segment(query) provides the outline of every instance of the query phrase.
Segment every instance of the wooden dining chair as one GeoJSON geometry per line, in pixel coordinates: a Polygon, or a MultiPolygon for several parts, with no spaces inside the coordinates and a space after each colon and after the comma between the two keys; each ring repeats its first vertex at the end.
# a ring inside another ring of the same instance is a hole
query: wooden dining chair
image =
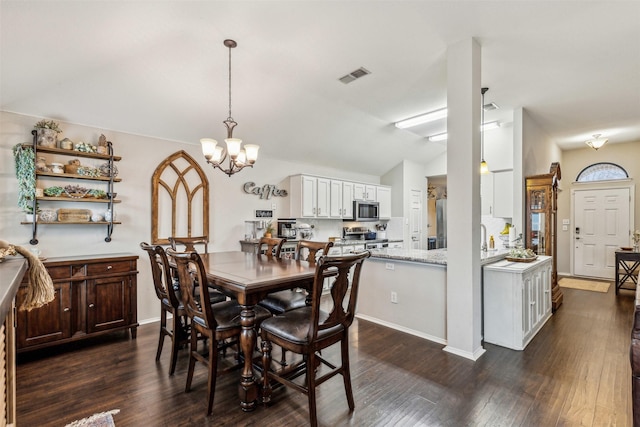
{"type": "Polygon", "coordinates": [[[270,403],[272,391],[271,383],[272,379],[307,395],[308,399],[311,426],[317,426],[316,399],[315,387],[338,374],[342,374],[348,405],[351,411],[355,407],[350,379],[348,330],[353,321],[356,306],[361,268],[365,259],[371,255],[369,251],[333,257],[322,256],[317,263],[311,295],[311,305],[284,313],[264,320],[261,325],[261,334],[263,361],[263,403],[270,403]],[[300,381],[294,371],[288,368],[272,369],[271,362],[271,352],[272,344],[276,344],[286,350],[302,355],[304,362],[304,380],[300,381]],[[337,366],[320,355],[319,351],[340,342],[341,354],[341,364],[337,366]],[[332,278],[329,292],[330,300],[322,302],[325,311],[321,309],[321,299],[325,274],[328,269],[337,270],[337,274],[332,278]],[[321,363],[328,368],[328,372],[317,366],[321,363]]]}
{"type": "MultiPolygon", "coordinates": [[[[306,305],[307,293],[301,290],[294,289],[275,292],[267,295],[268,296],[258,303],[269,310],[272,314],[277,315],[293,309],[304,307],[306,305]]],[[[319,242],[302,240],[297,243],[295,251],[295,259],[307,261],[314,264],[319,256],[328,254],[329,248],[333,247],[333,242],[319,242]]]]}
{"type": "MultiPolygon", "coordinates": [[[[288,311],[306,306],[308,297],[308,293],[302,289],[289,289],[268,294],[259,304],[267,309],[274,315],[278,315],[288,311]]],[[[302,240],[297,243],[295,251],[295,259],[307,261],[314,264],[319,256],[328,254],[329,248],[333,246],[333,242],[319,242],[302,240]]],[[[286,366],[286,351],[282,349],[280,364],[286,366]]]]}
{"type": "Polygon", "coordinates": [[[283,244],[286,242],[286,238],[276,238],[266,237],[262,236],[260,239],[257,246],[257,255],[263,254],[269,256],[273,256],[280,259],[283,244]]]}
{"type": "Polygon", "coordinates": [[[168,259],[163,246],[155,246],[142,242],[139,246],[148,253],[151,265],[151,269],[155,292],[161,304],[159,341],[156,356],[156,361],[159,361],[163,347],[165,337],[168,336],[171,340],[171,354],[169,371],[169,375],[173,375],[176,366],[178,351],[181,345],[187,342],[188,338],[188,327],[186,315],[183,305],[180,300],[179,289],[174,285],[174,281],[170,271],[168,259]],[[167,313],[171,313],[172,319],[172,329],[167,328],[167,313]]]}
{"type": "MultiPolygon", "coordinates": [[[[218,363],[219,351],[226,346],[225,341],[233,338],[237,341],[242,329],[240,321],[240,315],[242,308],[236,300],[212,303],[206,290],[207,277],[205,268],[200,255],[196,252],[180,253],[168,248],[167,253],[175,260],[179,279],[182,298],[185,310],[191,324],[189,364],[185,392],[190,392],[196,361],[203,363],[208,368],[207,397],[207,415],[211,415],[213,406],[215,392],[216,380],[219,373],[228,372],[239,367],[238,362],[229,368],[218,371],[218,363]],[[201,301],[197,300],[193,291],[195,284],[200,287],[201,301]],[[198,349],[198,341],[203,338],[206,346],[201,353],[198,349]]],[[[262,307],[255,307],[257,327],[265,319],[271,317],[270,313],[262,307]]],[[[248,358],[254,355],[243,355],[248,358]]]]}
{"type": "MultiPolygon", "coordinates": [[[[182,251],[185,252],[196,251],[196,245],[202,245],[204,251],[200,253],[208,253],[208,236],[184,237],[169,236],[169,240],[172,250],[176,251],[180,250],[179,246],[183,246],[182,251]]],[[[226,300],[227,296],[218,290],[209,282],[208,292],[209,291],[211,302],[221,302],[226,300]]],[[[195,290],[196,296],[199,300],[199,289],[196,285],[195,290]]],[[[176,276],[175,271],[173,276],[176,276]]]]}
{"type": "Polygon", "coordinates": [[[203,253],[208,253],[208,236],[182,237],[170,236],[169,240],[172,250],[178,250],[178,245],[184,246],[184,252],[192,251],[196,251],[195,245],[202,245],[204,249],[203,253]]]}

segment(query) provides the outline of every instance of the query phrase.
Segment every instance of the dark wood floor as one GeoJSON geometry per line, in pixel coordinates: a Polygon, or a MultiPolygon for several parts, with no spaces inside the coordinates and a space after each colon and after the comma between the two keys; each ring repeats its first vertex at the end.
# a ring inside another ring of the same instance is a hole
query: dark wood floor
{"type": "MultiPolygon", "coordinates": [[[[318,388],[318,414],[320,424],[326,426],[477,426],[631,426],[629,346],[633,306],[633,292],[623,291],[616,298],[612,288],[605,294],[564,288],[564,303],[527,348],[521,352],[487,344],[485,354],[476,363],[442,351],[442,346],[365,321],[356,321],[351,332],[351,362],[356,409],[350,414],[346,403],[341,379],[336,377],[318,388]]],[[[206,371],[197,366],[192,393],[185,394],[186,352],[180,355],[175,375],[168,377],[169,347],[167,343],[160,362],[154,362],[158,324],[140,326],[136,341],[117,334],[82,345],[21,355],[17,371],[17,420],[19,426],[63,426],[68,422],[102,411],[121,409],[114,419],[117,426],[224,426],[229,425],[286,426],[306,425],[308,410],[306,396],[289,389],[275,390],[271,407],[259,406],[253,413],[243,413],[238,406],[236,372],[220,377],[217,385],[213,417],[205,417],[206,371]]]]}

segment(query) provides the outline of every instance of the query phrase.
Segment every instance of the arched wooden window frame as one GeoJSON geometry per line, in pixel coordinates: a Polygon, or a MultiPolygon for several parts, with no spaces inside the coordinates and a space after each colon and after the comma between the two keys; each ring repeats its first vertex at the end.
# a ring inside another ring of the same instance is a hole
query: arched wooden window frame
{"type": "Polygon", "coordinates": [[[593,182],[612,181],[620,179],[628,179],[629,177],[628,173],[624,168],[617,164],[609,162],[599,162],[590,165],[582,169],[576,178],[576,182],[593,182]],[[589,170],[604,166],[609,166],[611,170],[617,170],[625,175],[618,178],[614,178],[602,180],[587,180],[581,179],[589,170]]]}
{"type": "Polygon", "coordinates": [[[194,216],[192,209],[193,198],[202,190],[202,219],[203,223],[202,232],[197,235],[209,238],[209,182],[204,172],[196,161],[187,153],[181,150],[166,158],[155,170],[152,177],[152,244],[169,245],[169,236],[159,236],[160,228],[158,215],[160,199],[160,191],[164,190],[171,200],[171,236],[175,235],[176,231],[177,218],[176,211],[177,196],[180,189],[184,188],[187,198],[188,205],[187,210],[187,236],[182,237],[191,237],[192,223],[194,216]],[[175,182],[165,182],[160,178],[168,167],[177,175],[175,182]],[[201,182],[192,184],[192,189],[185,177],[193,169],[198,175],[201,182]],[[180,167],[177,163],[180,159],[187,162],[187,167],[180,167]]]}

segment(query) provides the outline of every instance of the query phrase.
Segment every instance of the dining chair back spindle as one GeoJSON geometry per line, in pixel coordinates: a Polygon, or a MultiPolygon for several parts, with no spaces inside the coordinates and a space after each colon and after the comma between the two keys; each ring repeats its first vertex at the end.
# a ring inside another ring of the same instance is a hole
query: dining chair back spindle
{"type": "Polygon", "coordinates": [[[316,395],[315,387],[339,373],[343,376],[348,406],[352,411],[355,407],[350,378],[348,343],[348,330],[353,321],[356,306],[361,270],[364,260],[371,255],[369,251],[333,257],[322,256],[317,263],[311,295],[311,305],[287,312],[262,321],[261,334],[263,361],[263,403],[270,403],[272,394],[271,381],[273,380],[306,394],[309,402],[310,424],[317,427],[316,395]],[[294,371],[288,368],[272,369],[271,358],[272,344],[276,344],[286,350],[302,355],[305,375],[303,381],[296,381],[296,375],[290,376],[294,371]],[[340,341],[341,360],[340,367],[321,356],[320,351],[340,341]],[[324,279],[329,272],[333,273],[327,300],[321,301],[324,279]],[[317,367],[321,363],[326,366],[317,367]]]}

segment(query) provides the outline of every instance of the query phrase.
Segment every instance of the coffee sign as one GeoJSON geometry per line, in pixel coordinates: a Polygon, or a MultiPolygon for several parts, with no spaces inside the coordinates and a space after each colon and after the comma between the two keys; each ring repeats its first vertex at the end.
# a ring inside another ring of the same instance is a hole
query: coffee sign
{"type": "Polygon", "coordinates": [[[257,195],[262,199],[270,199],[271,196],[278,197],[285,197],[288,195],[287,191],[283,189],[279,189],[274,185],[266,184],[261,187],[256,186],[255,182],[246,182],[243,186],[244,192],[248,194],[257,195]]]}

